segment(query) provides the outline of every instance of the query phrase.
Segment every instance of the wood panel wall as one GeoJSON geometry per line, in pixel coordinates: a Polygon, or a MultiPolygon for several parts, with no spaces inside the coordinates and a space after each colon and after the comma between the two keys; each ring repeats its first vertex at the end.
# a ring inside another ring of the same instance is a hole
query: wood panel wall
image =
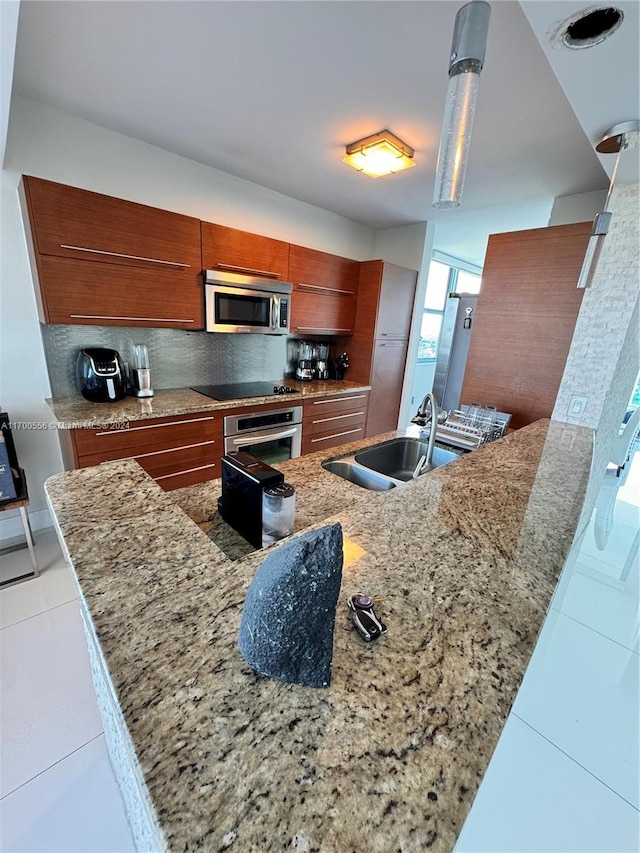
{"type": "Polygon", "coordinates": [[[591,229],[590,222],[492,235],[489,240],[482,278],[482,287],[477,303],[461,398],[463,404],[474,402],[495,406],[498,410],[512,413],[511,427],[517,429],[538,419],[551,416],[563,373],[583,295],[576,287],[591,229]]]}

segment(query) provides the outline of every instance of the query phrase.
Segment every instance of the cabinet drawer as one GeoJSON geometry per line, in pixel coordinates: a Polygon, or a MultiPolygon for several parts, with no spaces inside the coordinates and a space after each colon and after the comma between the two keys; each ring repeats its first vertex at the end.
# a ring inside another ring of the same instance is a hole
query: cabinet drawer
{"type": "Polygon", "coordinates": [[[101,461],[135,455],[136,449],[143,453],[145,449],[157,450],[215,440],[221,446],[222,436],[221,419],[218,414],[194,415],[179,418],[171,417],[109,425],[101,428],[74,430],[74,436],[78,457],[96,454],[104,455],[101,461]]]}
{"type": "Polygon", "coordinates": [[[32,177],[24,178],[33,235],[38,252],[42,255],[51,255],[109,263],[176,270],[189,269],[196,274],[200,268],[200,220],[191,217],[32,177]]]}
{"type": "Polygon", "coordinates": [[[318,413],[303,420],[303,436],[307,437],[328,432],[335,432],[349,429],[366,424],[367,409],[366,406],[358,410],[340,413],[318,413]]]}
{"type": "Polygon", "coordinates": [[[341,396],[322,398],[315,400],[309,400],[304,402],[304,419],[313,418],[313,419],[325,417],[330,414],[345,412],[350,412],[367,408],[369,397],[369,391],[357,392],[341,396]]]}
{"type": "Polygon", "coordinates": [[[291,299],[291,332],[352,335],[355,327],[356,299],[355,295],[335,294],[329,294],[314,290],[301,290],[295,289],[291,299]]]}
{"type": "Polygon", "coordinates": [[[87,260],[78,261],[62,258],[43,256],[39,262],[39,276],[46,321],[50,323],[91,325],[146,326],[161,328],[180,328],[196,330],[204,328],[203,293],[200,277],[192,272],[173,272],[163,269],[145,270],[109,264],[97,264],[87,260]]]}
{"type": "Polygon", "coordinates": [[[202,255],[204,268],[288,281],[289,243],[208,222],[202,222],[202,255]]]}
{"type": "Polygon", "coordinates": [[[365,437],[365,428],[362,424],[361,426],[347,426],[316,435],[312,435],[305,438],[303,428],[302,455],[307,454],[359,440],[365,437]]]}
{"type": "Polygon", "coordinates": [[[119,459],[133,459],[164,488],[177,488],[176,477],[184,474],[195,475],[199,478],[193,482],[217,478],[219,476],[222,447],[221,442],[212,440],[191,445],[183,445],[165,449],[145,451],[134,456],[125,449],[83,456],[79,460],[81,468],[119,459]]]}

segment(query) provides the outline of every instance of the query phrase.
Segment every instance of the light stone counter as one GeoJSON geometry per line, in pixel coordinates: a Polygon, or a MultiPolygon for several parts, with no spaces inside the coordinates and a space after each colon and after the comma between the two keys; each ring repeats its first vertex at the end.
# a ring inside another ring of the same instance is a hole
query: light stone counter
{"type": "Polygon", "coordinates": [[[97,637],[92,659],[99,658],[114,710],[106,727],[111,744],[124,738],[130,746],[112,750],[117,765],[128,748],[132,757],[129,778],[117,769],[140,849],[266,851],[281,849],[329,852],[451,851],[488,763],[520,683],[575,530],[589,473],[593,433],[585,428],[541,421],[390,492],[370,493],[321,469],[320,460],[352,452],[356,444],[281,464],[280,468],[297,488],[297,528],[340,520],[344,530],[346,560],[335,630],[332,685],[327,689],[304,688],[259,676],[241,659],[236,643],[245,591],[265,553],[252,551],[214,518],[219,481],[165,494],[131,461],[56,475],[46,483],[49,500],[80,587],[91,638],[97,637]],[[345,599],[358,590],[385,597],[379,611],[389,631],[374,644],[363,643],[351,625],[345,599]],[[143,806],[132,803],[135,786],[142,790],[143,806]]]}
{"type": "Polygon", "coordinates": [[[296,393],[247,398],[240,400],[217,401],[188,388],[157,390],[152,398],[127,397],[112,403],[93,403],[79,396],[64,398],[50,398],[46,400],[54,415],[59,429],[74,429],[105,426],[111,424],[199,412],[231,409],[246,406],[286,401],[298,405],[305,400],[370,390],[370,386],[346,380],[340,381],[333,380],[304,382],[289,379],[278,382],[296,389],[296,393]]]}

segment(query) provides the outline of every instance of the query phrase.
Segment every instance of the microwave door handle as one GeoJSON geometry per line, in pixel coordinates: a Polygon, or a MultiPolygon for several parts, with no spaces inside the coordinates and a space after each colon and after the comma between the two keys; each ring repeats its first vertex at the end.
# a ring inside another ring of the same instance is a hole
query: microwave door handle
{"type": "Polygon", "coordinates": [[[287,430],[279,432],[266,431],[261,433],[257,433],[252,436],[242,437],[235,437],[231,438],[232,443],[238,447],[261,443],[261,441],[271,440],[290,437],[294,435],[300,427],[297,425],[287,430]]]}
{"type": "Polygon", "coordinates": [[[279,323],[279,300],[277,296],[273,295],[271,297],[271,307],[270,328],[277,331],[279,323]]]}

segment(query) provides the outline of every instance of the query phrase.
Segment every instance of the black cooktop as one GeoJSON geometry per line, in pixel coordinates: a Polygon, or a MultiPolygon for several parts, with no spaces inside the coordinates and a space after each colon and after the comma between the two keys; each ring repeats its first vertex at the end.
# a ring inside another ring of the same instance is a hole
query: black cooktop
{"type": "Polygon", "coordinates": [[[219,401],[224,401],[256,397],[278,395],[292,393],[297,393],[296,389],[273,382],[251,382],[247,383],[242,383],[219,385],[192,386],[190,389],[219,401]]]}

